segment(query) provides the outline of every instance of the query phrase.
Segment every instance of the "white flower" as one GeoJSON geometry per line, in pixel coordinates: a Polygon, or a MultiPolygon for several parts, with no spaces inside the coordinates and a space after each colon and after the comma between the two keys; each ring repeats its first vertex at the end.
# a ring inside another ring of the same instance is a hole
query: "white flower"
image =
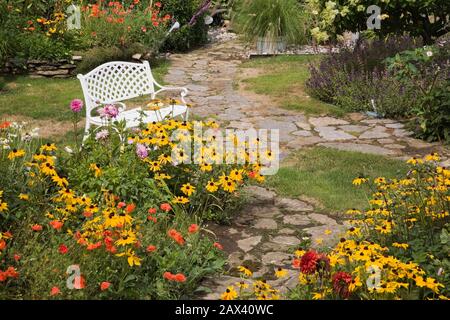
{"type": "Polygon", "coordinates": [[[431,51],[427,51],[426,54],[428,57],[432,57],[433,56],[433,52],[431,51]]]}

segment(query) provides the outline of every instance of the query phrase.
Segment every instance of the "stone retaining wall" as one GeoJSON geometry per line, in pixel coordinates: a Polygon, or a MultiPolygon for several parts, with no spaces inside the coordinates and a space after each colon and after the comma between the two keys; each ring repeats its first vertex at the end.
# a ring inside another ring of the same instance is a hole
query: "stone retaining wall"
{"type": "Polygon", "coordinates": [[[0,74],[27,74],[33,78],[66,78],[75,76],[75,69],[78,63],[82,60],[82,56],[72,56],[72,59],[61,59],[56,61],[52,61],[32,59],[28,60],[25,68],[21,68],[15,65],[11,62],[7,62],[3,68],[4,69],[0,69],[0,74]]]}

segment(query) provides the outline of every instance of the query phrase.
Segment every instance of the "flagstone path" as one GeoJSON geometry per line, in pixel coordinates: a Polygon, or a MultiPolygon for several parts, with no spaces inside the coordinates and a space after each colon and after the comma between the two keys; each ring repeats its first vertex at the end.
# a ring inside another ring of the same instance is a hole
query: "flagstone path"
{"type": "MultiPolygon", "coordinates": [[[[170,56],[171,66],[165,80],[172,85],[186,86],[189,90],[188,100],[193,104],[192,114],[204,118],[213,118],[219,121],[223,127],[241,129],[279,129],[281,149],[284,154],[306,147],[317,145],[340,150],[355,151],[380,155],[401,159],[424,155],[431,152],[438,152],[443,158],[443,165],[450,166],[450,151],[438,143],[428,143],[412,138],[411,133],[405,129],[403,124],[390,119],[373,119],[359,113],[349,114],[343,119],[326,116],[308,116],[298,112],[283,109],[271,104],[269,99],[239,90],[236,86],[240,76],[239,65],[246,57],[246,49],[243,44],[236,40],[218,43],[184,54],[174,54],[170,56]]],[[[310,237],[313,245],[332,245],[346,228],[337,216],[316,213],[314,205],[305,201],[280,197],[270,190],[260,187],[251,186],[246,190],[250,197],[249,202],[235,217],[230,226],[211,224],[207,227],[216,234],[228,257],[227,275],[206,279],[201,286],[206,288],[206,294],[198,296],[205,299],[217,299],[227,286],[240,280],[236,267],[240,265],[245,265],[255,272],[255,277],[263,277],[285,289],[294,287],[297,282],[297,274],[291,267],[292,253],[306,235],[310,237]],[[276,267],[290,268],[290,276],[281,280],[275,280],[273,274],[276,267]]]]}

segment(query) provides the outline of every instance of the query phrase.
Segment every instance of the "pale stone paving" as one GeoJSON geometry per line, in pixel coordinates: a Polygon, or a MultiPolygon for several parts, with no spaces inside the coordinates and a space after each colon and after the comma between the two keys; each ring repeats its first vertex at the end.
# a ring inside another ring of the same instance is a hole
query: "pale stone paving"
{"type": "MultiPolygon", "coordinates": [[[[436,143],[431,144],[411,137],[412,133],[406,130],[403,124],[390,119],[371,119],[360,113],[352,113],[341,119],[328,116],[307,116],[301,113],[272,106],[270,108],[240,93],[236,88],[236,82],[238,78],[239,65],[247,55],[245,46],[236,39],[221,43],[216,43],[201,49],[185,54],[171,54],[171,66],[165,81],[174,85],[185,86],[189,89],[188,100],[193,104],[192,112],[196,117],[217,119],[224,127],[239,129],[279,129],[281,148],[284,154],[303,148],[316,145],[334,149],[382,155],[398,159],[405,159],[415,156],[422,156],[431,152],[438,152],[443,158],[442,165],[450,166],[449,151],[446,147],[436,143]]],[[[313,205],[304,201],[279,197],[274,192],[261,187],[252,186],[246,189],[250,197],[250,203],[235,217],[230,226],[211,224],[207,227],[216,234],[225,251],[228,255],[228,275],[206,279],[202,285],[207,290],[198,296],[205,299],[217,299],[227,286],[240,281],[237,265],[245,265],[255,272],[255,277],[263,277],[284,290],[296,285],[298,272],[291,268],[292,254],[306,234],[310,237],[313,245],[333,245],[348,227],[341,222],[335,216],[316,213],[313,205]],[[290,276],[281,280],[274,280],[274,270],[279,267],[290,269],[290,276]]]]}

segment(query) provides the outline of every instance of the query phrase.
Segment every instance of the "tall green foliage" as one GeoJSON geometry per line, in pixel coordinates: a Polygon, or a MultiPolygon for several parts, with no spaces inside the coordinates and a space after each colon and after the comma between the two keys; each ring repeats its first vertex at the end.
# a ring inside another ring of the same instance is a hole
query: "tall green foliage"
{"type": "Polygon", "coordinates": [[[280,37],[284,38],[290,43],[300,43],[305,41],[305,14],[297,0],[240,0],[235,7],[236,13],[233,20],[234,24],[239,32],[243,33],[248,40],[254,40],[259,37],[263,37],[274,40],[280,37]]]}

